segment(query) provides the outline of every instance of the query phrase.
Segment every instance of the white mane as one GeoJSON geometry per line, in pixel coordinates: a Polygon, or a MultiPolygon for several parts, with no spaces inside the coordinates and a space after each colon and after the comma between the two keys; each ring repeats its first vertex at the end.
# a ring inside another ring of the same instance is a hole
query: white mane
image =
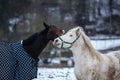
{"type": "Polygon", "coordinates": [[[80,31],[81,34],[80,35],[82,36],[84,43],[86,47],[84,48],[88,48],[88,49],[92,56],[97,56],[98,57],[100,55],[95,53],[99,53],[99,52],[95,50],[95,49],[91,43],[89,38],[82,29],[81,31],[80,29],[81,33],[80,31]]]}

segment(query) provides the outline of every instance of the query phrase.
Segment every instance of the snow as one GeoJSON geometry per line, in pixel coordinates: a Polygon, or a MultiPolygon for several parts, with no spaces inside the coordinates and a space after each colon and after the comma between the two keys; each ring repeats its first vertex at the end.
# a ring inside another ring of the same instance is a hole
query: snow
{"type": "Polygon", "coordinates": [[[38,74],[36,79],[32,79],[35,80],[75,80],[75,76],[73,71],[75,70],[72,68],[53,68],[55,69],[51,68],[38,68],[38,74]]]}

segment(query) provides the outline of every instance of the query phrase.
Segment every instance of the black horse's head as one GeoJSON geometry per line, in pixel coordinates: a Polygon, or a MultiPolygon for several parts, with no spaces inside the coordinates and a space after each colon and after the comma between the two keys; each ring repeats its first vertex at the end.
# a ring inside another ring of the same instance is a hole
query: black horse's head
{"type": "Polygon", "coordinates": [[[31,36],[28,38],[24,40],[23,41],[23,45],[26,46],[30,45],[34,43],[39,43],[43,42],[43,38],[44,40],[44,44],[46,40],[47,41],[52,40],[52,41],[59,36],[61,36],[63,34],[63,30],[62,30],[59,28],[53,25],[49,25],[44,22],[43,24],[45,28],[45,29],[39,32],[35,33],[31,36]]]}
{"type": "Polygon", "coordinates": [[[45,26],[45,29],[41,31],[34,34],[28,38],[24,40],[23,41],[23,46],[24,48],[27,52],[29,54],[34,58],[37,58],[42,51],[51,39],[52,40],[53,40],[59,36],[61,36],[63,34],[63,30],[62,30],[59,28],[53,25],[49,25],[45,23],[42,24],[45,26]]]}
{"type": "Polygon", "coordinates": [[[49,25],[45,23],[43,23],[45,27],[48,32],[47,33],[47,39],[52,40],[52,41],[59,36],[61,36],[64,32],[64,31],[54,25],[49,25]]]}

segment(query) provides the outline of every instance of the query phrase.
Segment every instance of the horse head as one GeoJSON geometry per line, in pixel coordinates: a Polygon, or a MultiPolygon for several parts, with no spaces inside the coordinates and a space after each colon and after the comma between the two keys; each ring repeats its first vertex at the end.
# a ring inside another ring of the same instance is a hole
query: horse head
{"type": "Polygon", "coordinates": [[[47,38],[48,40],[52,40],[52,41],[59,36],[61,36],[64,32],[64,30],[62,30],[58,27],[54,25],[49,25],[44,22],[43,25],[44,23],[45,28],[47,31],[47,38]]]}
{"type": "Polygon", "coordinates": [[[53,43],[53,45],[57,46],[59,48],[68,48],[72,47],[74,43],[78,40],[83,30],[82,28],[78,26],[78,27],[71,29],[65,34],[56,38],[53,43]]]}
{"type": "Polygon", "coordinates": [[[35,58],[39,56],[39,55],[46,46],[50,40],[53,40],[57,37],[62,35],[63,34],[63,30],[62,30],[59,28],[53,25],[49,25],[45,23],[43,23],[43,24],[45,28],[45,29],[41,31],[34,34],[28,38],[24,40],[23,40],[22,44],[27,53],[31,55],[31,56],[35,58]]]}

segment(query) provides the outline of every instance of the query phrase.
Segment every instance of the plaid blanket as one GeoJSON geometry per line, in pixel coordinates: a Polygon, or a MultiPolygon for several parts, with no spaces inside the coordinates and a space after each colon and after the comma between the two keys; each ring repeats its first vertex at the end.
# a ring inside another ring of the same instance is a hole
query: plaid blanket
{"type": "Polygon", "coordinates": [[[22,47],[21,43],[20,42],[14,43],[5,43],[1,42],[0,45],[0,80],[32,80],[32,79],[37,77],[37,67],[38,59],[33,59],[30,55],[26,53],[22,47]]]}

